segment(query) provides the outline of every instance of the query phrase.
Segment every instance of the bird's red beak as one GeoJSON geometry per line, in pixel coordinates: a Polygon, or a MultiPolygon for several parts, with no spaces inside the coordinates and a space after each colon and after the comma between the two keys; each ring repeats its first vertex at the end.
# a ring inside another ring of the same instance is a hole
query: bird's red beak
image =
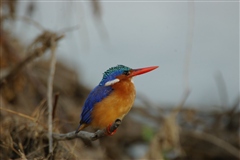
{"type": "Polygon", "coordinates": [[[151,71],[159,67],[160,66],[153,66],[149,67],[141,68],[137,69],[133,69],[129,76],[132,77],[146,73],[151,71]]]}

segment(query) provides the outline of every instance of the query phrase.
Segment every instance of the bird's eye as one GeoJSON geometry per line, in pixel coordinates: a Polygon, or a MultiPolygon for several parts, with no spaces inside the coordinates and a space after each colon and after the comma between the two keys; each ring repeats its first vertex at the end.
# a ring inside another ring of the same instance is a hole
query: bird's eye
{"type": "Polygon", "coordinates": [[[127,76],[131,73],[128,71],[124,71],[123,74],[127,76]]]}

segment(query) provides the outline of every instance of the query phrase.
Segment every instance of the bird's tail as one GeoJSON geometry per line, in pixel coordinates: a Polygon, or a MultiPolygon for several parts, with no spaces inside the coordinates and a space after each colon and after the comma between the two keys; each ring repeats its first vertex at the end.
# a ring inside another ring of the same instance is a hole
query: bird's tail
{"type": "Polygon", "coordinates": [[[80,123],[78,127],[75,132],[76,135],[79,131],[80,131],[86,127],[88,126],[85,124],[80,123]]]}

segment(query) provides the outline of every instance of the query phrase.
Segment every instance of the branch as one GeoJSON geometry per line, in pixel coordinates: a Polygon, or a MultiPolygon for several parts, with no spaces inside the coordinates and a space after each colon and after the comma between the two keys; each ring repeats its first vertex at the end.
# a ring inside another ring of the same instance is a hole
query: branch
{"type": "MultiPolygon", "coordinates": [[[[41,24],[34,20],[26,16],[18,16],[16,14],[14,18],[17,20],[19,20],[25,22],[34,26],[38,29],[42,31],[46,30],[45,29],[41,24]]],[[[5,19],[3,20],[7,19],[9,19],[12,17],[6,14],[5,15],[1,15],[1,19],[5,19]]]]}
{"type": "Polygon", "coordinates": [[[50,67],[50,71],[48,79],[48,87],[47,94],[48,110],[48,129],[49,145],[49,152],[50,154],[53,150],[52,141],[52,124],[53,108],[52,98],[53,84],[54,76],[55,72],[56,58],[55,56],[56,44],[54,40],[55,37],[51,37],[51,52],[50,67]]]}
{"type": "Polygon", "coordinates": [[[44,129],[47,129],[45,125],[39,122],[38,119],[32,117],[24,114],[22,113],[17,112],[6,108],[0,107],[0,111],[1,110],[14,114],[19,116],[30,120],[36,123],[41,125],[44,129]]]}
{"type": "Polygon", "coordinates": [[[59,93],[58,91],[55,95],[54,103],[53,106],[52,119],[53,121],[55,119],[55,115],[57,106],[58,99],[59,97],[59,93]]]}
{"type": "Polygon", "coordinates": [[[51,33],[47,31],[46,30],[43,34],[36,38],[38,41],[42,43],[43,44],[28,53],[29,57],[28,55],[24,60],[19,63],[5,76],[1,79],[0,80],[0,88],[6,83],[14,79],[17,74],[18,73],[29,63],[38,57],[39,57],[47,50],[51,47],[51,41],[53,37],[53,41],[56,42],[62,38],[63,38],[63,35],[60,35],[60,36],[53,33],[51,33]]]}
{"type": "MultiPolygon", "coordinates": [[[[94,133],[87,132],[85,131],[80,131],[80,132],[76,134],[75,131],[66,133],[67,134],[61,134],[53,133],[53,139],[57,141],[70,140],[77,138],[79,138],[87,140],[94,141],[100,138],[108,135],[106,129],[102,129],[104,130],[99,130],[94,133]]],[[[111,133],[118,128],[121,124],[121,120],[119,119],[117,119],[112,125],[109,130],[110,132],[111,133]]]]}
{"type": "Polygon", "coordinates": [[[24,114],[20,113],[17,112],[6,108],[0,107],[0,110],[3,110],[13,114],[19,115],[18,116],[26,118],[35,122],[36,121],[35,118],[32,117],[24,114]]]}

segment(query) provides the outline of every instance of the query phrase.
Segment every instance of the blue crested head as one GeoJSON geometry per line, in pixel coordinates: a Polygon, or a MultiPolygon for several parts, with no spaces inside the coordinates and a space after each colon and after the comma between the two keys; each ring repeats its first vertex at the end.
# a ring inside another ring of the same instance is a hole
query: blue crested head
{"type": "Polygon", "coordinates": [[[103,77],[100,83],[98,84],[101,86],[105,85],[106,83],[115,79],[116,79],[117,76],[123,75],[127,75],[132,68],[126,67],[128,66],[121,65],[117,65],[117,66],[109,68],[108,70],[103,73],[103,77]]]}

